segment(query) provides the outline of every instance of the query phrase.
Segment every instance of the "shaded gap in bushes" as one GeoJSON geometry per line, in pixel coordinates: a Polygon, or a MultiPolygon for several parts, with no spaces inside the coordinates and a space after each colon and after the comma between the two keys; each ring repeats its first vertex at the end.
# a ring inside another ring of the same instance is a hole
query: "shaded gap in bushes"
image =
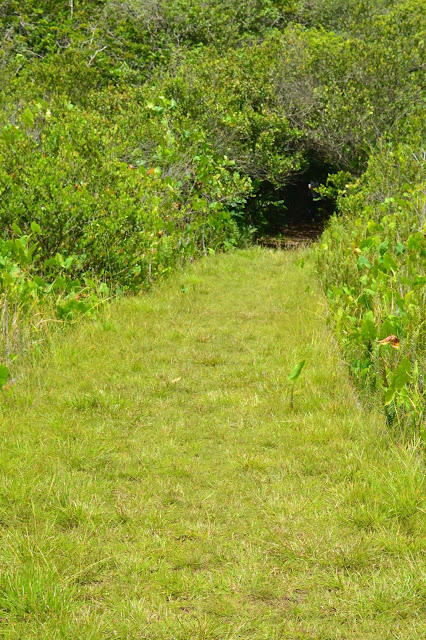
{"type": "Polygon", "coordinates": [[[328,175],[340,169],[318,161],[311,162],[305,171],[288,177],[287,182],[283,185],[277,186],[266,180],[257,182],[256,194],[248,200],[244,210],[244,219],[246,223],[257,228],[256,237],[259,242],[268,244],[269,238],[273,243],[279,238],[290,241],[299,242],[311,242],[320,236],[328,219],[335,212],[335,203],[329,199],[321,198],[316,190],[320,183],[325,183],[328,175]]]}

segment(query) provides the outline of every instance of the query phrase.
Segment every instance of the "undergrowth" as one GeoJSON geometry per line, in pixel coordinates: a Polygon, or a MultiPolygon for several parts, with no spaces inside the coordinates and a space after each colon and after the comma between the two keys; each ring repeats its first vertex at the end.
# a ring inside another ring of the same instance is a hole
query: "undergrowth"
{"type": "Polygon", "coordinates": [[[332,220],[317,249],[318,267],[331,307],[336,332],[355,378],[372,398],[379,396],[391,431],[398,437],[425,440],[426,377],[426,211],[424,129],[419,122],[414,122],[412,136],[405,142],[383,144],[370,158],[367,170],[359,180],[340,187],[338,201],[339,213],[332,220]]]}

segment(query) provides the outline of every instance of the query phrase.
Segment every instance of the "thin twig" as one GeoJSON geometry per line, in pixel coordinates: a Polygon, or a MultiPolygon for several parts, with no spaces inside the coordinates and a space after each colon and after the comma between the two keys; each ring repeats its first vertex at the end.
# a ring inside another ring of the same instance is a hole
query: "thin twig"
{"type": "Polygon", "coordinates": [[[87,64],[88,67],[90,67],[92,63],[98,54],[100,53],[107,48],[107,45],[105,45],[105,46],[97,50],[91,57],[87,64]]]}

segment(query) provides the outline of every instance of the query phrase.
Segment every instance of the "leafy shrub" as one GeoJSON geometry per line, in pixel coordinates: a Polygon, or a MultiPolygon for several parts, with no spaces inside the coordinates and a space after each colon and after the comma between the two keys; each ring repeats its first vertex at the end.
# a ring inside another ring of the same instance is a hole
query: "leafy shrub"
{"type": "Polygon", "coordinates": [[[5,126],[0,143],[0,192],[3,196],[0,206],[0,218],[7,230],[15,223],[27,234],[34,221],[44,230],[39,240],[42,259],[47,259],[59,252],[66,256],[79,256],[72,263],[72,275],[76,277],[87,276],[121,289],[133,289],[167,271],[177,262],[205,251],[207,247],[214,249],[238,237],[238,229],[224,206],[224,200],[238,196],[251,185],[228,170],[227,161],[216,156],[202,138],[192,135],[197,151],[186,170],[188,184],[167,175],[166,168],[179,157],[179,143],[170,137],[165,121],[155,123],[160,132],[157,148],[147,156],[158,165],[145,167],[143,157],[131,153],[138,166],[123,161],[118,154],[123,150],[120,145],[118,127],[96,112],[86,113],[70,104],[64,108],[47,107],[44,103],[25,110],[21,116],[22,126],[5,126]]]}
{"type": "MultiPolygon", "coordinates": [[[[425,150],[421,148],[422,131],[418,131],[408,143],[384,143],[370,158],[367,170],[361,178],[341,189],[338,201],[339,215],[333,218],[318,248],[318,266],[330,303],[337,333],[355,376],[369,390],[381,394],[389,424],[417,438],[424,427],[426,397],[426,251],[425,150]]],[[[414,129],[422,128],[415,124],[414,129]]]]}
{"type": "Polygon", "coordinates": [[[1,358],[8,366],[2,365],[1,370],[4,374],[0,381],[0,387],[6,383],[9,373],[8,369],[17,357],[29,344],[45,336],[47,327],[51,322],[73,320],[83,314],[87,315],[93,312],[108,296],[109,291],[105,284],[98,284],[86,278],[76,279],[71,276],[73,263],[76,258],[72,256],[65,258],[59,253],[47,260],[43,260],[38,239],[41,233],[39,225],[33,221],[29,234],[23,235],[21,230],[14,224],[9,238],[0,240],[0,295],[2,343],[1,358]]]}

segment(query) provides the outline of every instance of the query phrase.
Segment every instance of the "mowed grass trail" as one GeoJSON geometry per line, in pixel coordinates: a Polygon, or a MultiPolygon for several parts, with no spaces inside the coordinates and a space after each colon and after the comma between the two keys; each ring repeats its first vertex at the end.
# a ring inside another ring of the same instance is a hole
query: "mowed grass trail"
{"type": "Polygon", "coordinates": [[[5,639],[246,640],[417,639],[425,637],[425,511],[422,469],[417,451],[392,446],[380,419],[360,407],[325,321],[326,307],[315,282],[310,256],[253,249],[209,258],[172,277],[150,294],[112,304],[99,321],[83,324],[55,343],[43,362],[29,368],[26,378],[2,396],[0,472],[0,637],[5,639]],[[293,411],[289,405],[287,376],[293,365],[304,358],[307,362],[296,388],[293,411]]]}

